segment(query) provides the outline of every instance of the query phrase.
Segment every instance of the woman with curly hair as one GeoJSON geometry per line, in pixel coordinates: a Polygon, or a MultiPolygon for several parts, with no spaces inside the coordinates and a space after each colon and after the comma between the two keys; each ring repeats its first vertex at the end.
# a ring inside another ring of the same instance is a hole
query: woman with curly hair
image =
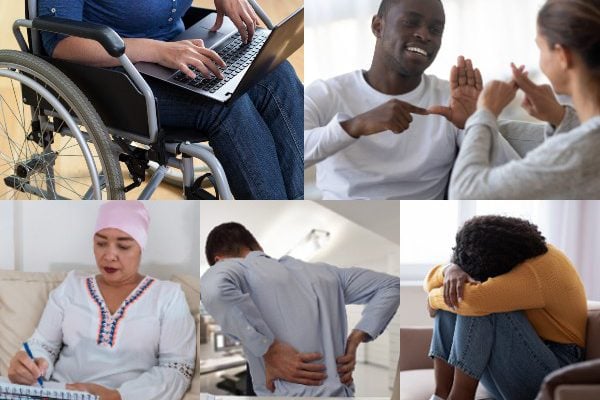
{"type": "Polygon", "coordinates": [[[583,360],[587,312],[586,297],[583,285],[573,265],[561,251],[546,242],[536,225],[522,219],[498,216],[480,216],[467,221],[457,234],[451,264],[434,266],[426,278],[424,286],[428,294],[428,305],[431,315],[435,317],[434,331],[429,355],[434,361],[436,388],[432,400],[444,399],[453,400],[474,399],[476,389],[480,381],[496,400],[530,400],[534,398],[545,376],[560,367],[583,360]]]}

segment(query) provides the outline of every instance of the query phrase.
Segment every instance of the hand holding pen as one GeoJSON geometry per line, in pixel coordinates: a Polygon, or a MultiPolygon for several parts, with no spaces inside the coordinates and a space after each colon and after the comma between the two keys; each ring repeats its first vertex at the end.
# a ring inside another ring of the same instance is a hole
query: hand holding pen
{"type": "MultiPolygon", "coordinates": [[[[25,342],[24,341],[23,346],[27,354],[34,363],[35,363],[35,359],[31,351],[27,342],[25,342]]],[[[38,375],[37,381],[41,387],[43,387],[43,383],[41,371],[39,377],[38,375]]]]}
{"type": "Polygon", "coordinates": [[[23,343],[23,347],[25,351],[20,351],[11,359],[8,370],[8,377],[11,382],[14,383],[26,385],[34,385],[37,381],[43,388],[43,382],[42,378],[48,369],[48,363],[46,359],[39,357],[35,359],[27,343],[23,343]]]}

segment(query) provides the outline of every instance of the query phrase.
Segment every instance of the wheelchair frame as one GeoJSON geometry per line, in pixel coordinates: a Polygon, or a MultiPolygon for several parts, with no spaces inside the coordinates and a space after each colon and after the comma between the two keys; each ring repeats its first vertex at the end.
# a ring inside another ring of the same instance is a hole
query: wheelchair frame
{"type": "MultiPolygon", "coordinates": [[[[107,52],[118,60],[123,69],[130,84],[128,90],[138,97],[138,105],[145,108],[147,119],[147,126],[135,131],[122,130],[107,123],[104,113],[99,113],[110,134],[111,142],[115,142],[115,138],[132,143],[139,143],[146,148],[131,147],[129,152],[120,142],[121,153],[119,157],[137,163],[137,173],[126,163],[134,179],[134,184],[130,185],[125,191],[141,184],[145,179],[145,170],[149,168],[148,163],[153,162],[159,164],[138,198],[149,199],[166,176],[169,166],[181,171],[184,194],[185,198],[195,198],[193,189],[195,182],[193,158],[198,159],[206,164],[212,173],[212,181],[220,199],[233,199],[223,168],[210,147],[203,143],[193,143],[189,140],[198,140],[199,132],[191,130],[174,132],[176,137],[183,133],[184,139],[170,139],[169,134],[173,132],[161,128],[159,123],[155,98],[149,85],[135,68],[125,53],[125,44],[121,37],[112,29],[102,25],[50,17],[37,17],[37,0],[26,0],[27,6],[26,19],[17,19],[13,25],[13,32],[22,51],[44,59],[55,65],[67,76],[73,80],[90,101],[95,102],[77,82],[77,73],[65,72],[62,67],[69,63],[40,56],[43,52],[38,31],[46,31],[94,40],[102,45],[107,52]],[[21,28],[27,28],[30,40],[30,47],[22,34],[21,28]],[[142,177],[140,171],[143,166],[142,177]]],[[[100,199],[103,183],[86,142],[85,134],[79,130],[77,121],[45,87],[23,74],[8,70],[0,70],[0,76],[12,78],[39,94],[53,106],[68,127],[59,133],[74,136],[81,149],[92,179],[91,187],[83,198],[100,199]]],[[[206,14],[213,11],[191,7],[187,14],[206,14]]],[[[75,67],[86,71],[95,68],[79,65],[75,67]]],[[[263,11],[256,5],[262,17],[271,25],[263,11]]],[[[198,141],[206,141],[207,137],[200,137],[198,141]]],[[[37,194],[35,188],[28,193],[37,194]]]]}

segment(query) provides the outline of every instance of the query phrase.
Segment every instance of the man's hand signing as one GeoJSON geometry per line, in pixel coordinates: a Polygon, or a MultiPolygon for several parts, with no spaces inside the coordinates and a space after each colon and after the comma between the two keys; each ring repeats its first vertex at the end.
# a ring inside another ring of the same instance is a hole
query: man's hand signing
{"type": "Polygon", "coordinates": [[[312,363],[322,359],[321,353],[301,353],[288,344],[275,340],[264,355],[265,366],[266,386],[272,393],[275,389],[274,380],[279,379],[291,382],[311,386],[316,386],[321,385],[323,380],[327,377],[325,373],[325,365],[312,363]]]}
{"type": "Polygon", "coordinates": [[[374,134],[390,130],[394,133],[400,133],[409,128],[410,124],[413,120],[411,114],[428,115],[427,110],[396,99],[392,99],[373,109],[341,123],[342,128],[351,136],[355,138],[374,134]]]}
{"type": "Polygon", "coordinates": [[[437,114],[443,116],[458,128],[463,129],[468,118],[475,112],[477,104],[477,99],[483,88],[482,76],[480,72],[477,68],[473,69],[472,60],[459,56],[456,65],[452,67],[450,75],[450,88],[451,90],[449,106],[433,106],[427,110],[432,114],[437,114]]]}

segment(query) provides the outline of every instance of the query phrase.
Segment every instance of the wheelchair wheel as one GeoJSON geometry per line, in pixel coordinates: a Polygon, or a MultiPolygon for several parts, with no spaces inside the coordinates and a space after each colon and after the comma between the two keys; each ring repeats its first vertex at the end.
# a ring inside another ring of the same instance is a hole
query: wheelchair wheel
{"type": "Polygon", "coordinates": [[[96,199],[104,197],[110,199],[125,199],[123,180],[117,156],[111,149],[112,143],[106,127],[89,101],[71,80],[58,69],[42,59],[27,53],[9,50],[0,50],[0,199],[96,199]]]}

